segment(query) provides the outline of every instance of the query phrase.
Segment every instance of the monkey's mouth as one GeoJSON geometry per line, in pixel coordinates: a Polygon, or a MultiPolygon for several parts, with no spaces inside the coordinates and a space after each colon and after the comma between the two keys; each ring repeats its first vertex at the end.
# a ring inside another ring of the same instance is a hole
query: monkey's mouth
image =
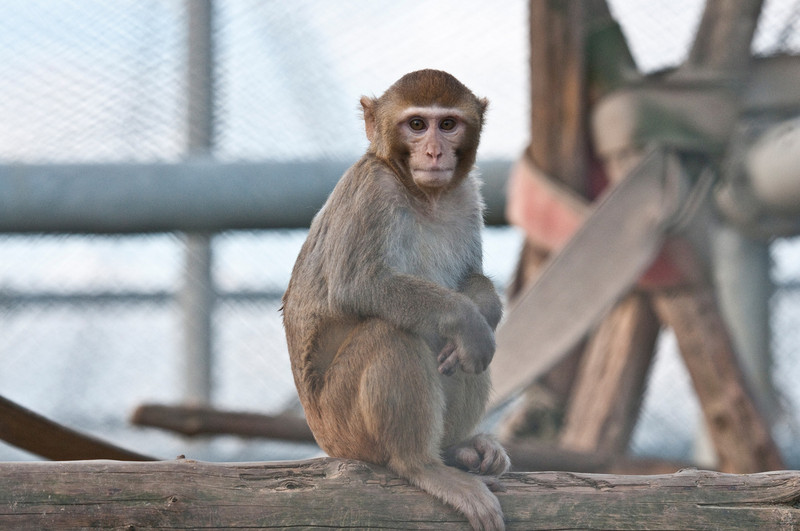
{"type": "Polygon", "coordinates": [[[418,169],[413,169],[412,171],[415,183],[419,186],[431,188],[436,188],[446,186],[451,180],[454,170],[451,168],[420,168],[418,169]]]}

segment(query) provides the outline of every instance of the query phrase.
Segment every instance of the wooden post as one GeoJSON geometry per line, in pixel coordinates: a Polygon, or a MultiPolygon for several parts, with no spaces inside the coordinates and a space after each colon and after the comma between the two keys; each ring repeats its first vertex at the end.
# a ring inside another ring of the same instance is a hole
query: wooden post
{"type": "Polygon", "coordinates": [[[719,461],[717,468],[727,472],[746,473],[785,468],[780,453],[773,440],[767,424],[759,413],[747,389],[726,329],[719,312],[712,288],[708,285],[693,285],[689,287],[655,293],[653,297],[656,311],[662,321],[674,330],[682,357],[691,376],[719,461]]]}
{"type": "Polygon", "coordinates": [[[647,296],[641,293],[635,293],[628,296],[611,310],[610,314],[599,326],[592,337],[582,359],[568,405],[564,424],[560,436],[560,444],[564,449],[607,455],[619,455],[625,453],[635,424],[656,341],[661,325],[652,310],[647,296]]]}
{"type": "MultiPolygon", "coordinates": [[[[0,464],[0,529],[71,529],[92,527],[122,529],[260,529],[297,528],[466,530],[467,522],[460,514],[382,468],[360,462],[326,458],[296,462],[270,463],[213,464],[186,460],[146,463],[126,463],[110,461],[0,464]]],[[[501,480],[507,490],[496,494],[504,511],[508,530],[571,529],[796,529],[800,524],[800,472],[731,475],[688,469],[675,474],[652,476],[621,476],[550,472],[505,474],[501,480]]]]}
{"type": "Polygon", "coordinates": [[[597,1],[567,0],[546,1],[532,0],[529,3],[530,31],[531,114],[529,154],[538,168],[584,196],[586,189],[586,168],[587,162],[586,135],[586,87],[584,45],[585,41],[585,21],[587,5],[597,1]]]}

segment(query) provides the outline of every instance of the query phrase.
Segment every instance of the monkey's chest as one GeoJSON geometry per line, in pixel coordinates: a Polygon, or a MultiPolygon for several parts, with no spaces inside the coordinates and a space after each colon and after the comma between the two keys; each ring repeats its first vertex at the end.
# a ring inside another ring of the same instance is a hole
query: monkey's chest
{"type": "Polygon", "coordinates": [[[410,222],[404,229],[398,232],[390,245],[389,258],[391,267],[399,272],[421,277],[451,289],[456,289],[468,273],[480,266],[475,262],[480,260],[480,250],[479,235],[462,227],[451,227],[447,224],[417,223],[410,222]]]}

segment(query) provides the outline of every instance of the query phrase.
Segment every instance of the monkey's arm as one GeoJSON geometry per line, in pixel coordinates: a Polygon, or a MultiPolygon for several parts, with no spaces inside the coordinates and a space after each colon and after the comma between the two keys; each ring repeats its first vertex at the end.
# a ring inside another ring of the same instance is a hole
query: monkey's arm
{"type": "Polygon", "coordinates": [[[385,270],[366,278],[362,276],[348,286],[342,282],[336,292],[331,293],[332,298],[340,303],[344,312],[365,317],[377,317],[385,320],[400,328],[414,332],[425,338],[442,338],[452,345],[448,357],[449,363],[440,365],[440,373],[451,374],[458,365],[466,372],[479,373],[485,370],[493,356],[495,348],[493,331],[477,304],[464,294],[453,291],[425,279],[411,275],[394,273],[385,270]]]}
{"type": "MultiPolygon", "coordinates": [[[[490,279],[480,273],[473,273],[466,278],[459,291],[466,296],[476,304],[481,314],[494,332],[502,316],[502,303],[490,279]]],[[[458,353],[453,342],[447,341],[438,353],[437,358],[440,373],[448,375],[452,373],[459,364],[458,353]]]]}
{"type": "Polygon", "coordinates": [[[474,273],[467,277],[459,291],[465,295],[477,305],[481,314],[482,314],[491,328],[495,330],[502,316],[503,309],[501,301],[497,293],[491,280],[482,274],[474,273]]]}

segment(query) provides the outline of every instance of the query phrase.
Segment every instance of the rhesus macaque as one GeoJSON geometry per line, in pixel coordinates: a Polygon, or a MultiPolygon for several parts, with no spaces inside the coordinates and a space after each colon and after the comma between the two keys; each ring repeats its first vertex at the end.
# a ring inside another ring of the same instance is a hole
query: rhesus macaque
{"type": "Polygon", "coordinates": [[[487,104],[448,73],[426,69],[403,76],[379,98],[361,98],[369,146],[365,155],[345,173],[312,223],[283,299],[284,320],[294,378],[309,424],[319,445],[331,456],[358,459],[384,466],[463,513],[475,529],[497,530],[505,528],[500,504],[488,487],[501,488],[495,477],[507,471],[510,462],[503,448],[488,434],[471,435],[483,414],[489,391],[487,368],[495,351],[494,333],[503,308],[490,280],[482,274],[482,205],[478,180],[471,174],[487,104]]]}

